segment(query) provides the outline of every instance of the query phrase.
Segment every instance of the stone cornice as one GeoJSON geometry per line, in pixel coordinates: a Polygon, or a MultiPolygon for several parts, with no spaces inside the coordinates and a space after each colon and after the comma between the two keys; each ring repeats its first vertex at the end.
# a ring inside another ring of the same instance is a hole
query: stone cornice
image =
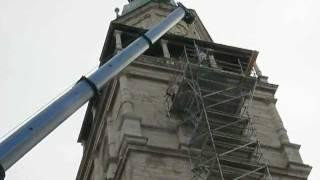
{"type": "Polygon", "coordinates": [[[259,90],[271,92],[273,95],[275,94],[278,88],[278,85],[265,82],[259,81],[258,80],[257,87],[255,87],[259,90]]]}

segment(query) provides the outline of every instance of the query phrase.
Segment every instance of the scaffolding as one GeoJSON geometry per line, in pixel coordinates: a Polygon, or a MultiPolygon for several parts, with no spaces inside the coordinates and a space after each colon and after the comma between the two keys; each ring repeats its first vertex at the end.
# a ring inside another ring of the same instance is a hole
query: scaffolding
{"type": "Polygon", "coordinates": [[[270,180],[271,178],[267,164],[263,158],[259,142],[256,137],[256,131],[252,124],[252,118],[248,111],[250,107],[257,81],[257,78],[252,67],[253,62],[243,61],[239,58],[231,63],[227,61],[215,58],[214,50],[209,48],[201,47],[194,42],[194,46],[188,46],[184,45],[184,52],[176,66],[181,68],[178,75],[175,77],[168,90],[168,96],[171,100],[170,113],[180,116],[183,121],[181,125],[184,128],[190,130],[191,134],[186,148],[189,155],[192,168],[193,180],[206,180],[211,179],[232,180],[247,179],[245,180],[263,179],[270,180]]]}

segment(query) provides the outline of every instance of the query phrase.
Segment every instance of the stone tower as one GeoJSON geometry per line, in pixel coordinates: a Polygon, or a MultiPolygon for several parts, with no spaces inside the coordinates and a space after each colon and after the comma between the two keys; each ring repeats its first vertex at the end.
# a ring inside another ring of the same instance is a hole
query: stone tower
{"type": "MultiPolygon", "coordinates": [[[[182,180],[223,179],[227,180],[248,179],[300,180],[307,179],[312,167],[303,163],[299,153],[299,145],[291,143],[275,106],[276,102],[274,95],[278,86],[268,82],[268,78],[261,73],[256,64],[257,51],[228,46],[214,43],[195,11],[191,11],[196,18],[193,24],[188,24],[181,22],[108,84],[100,94],[89,102],[78,141],[82,143],[84,149],[81,163],[76,180],[182,180]]],[[[110,25],[100,59],[101,65],[124,48],[148,29],[167,16],[176,6],[174,0],[129,0],[128,4],[124,6],[123,12],[110,25]]]]}

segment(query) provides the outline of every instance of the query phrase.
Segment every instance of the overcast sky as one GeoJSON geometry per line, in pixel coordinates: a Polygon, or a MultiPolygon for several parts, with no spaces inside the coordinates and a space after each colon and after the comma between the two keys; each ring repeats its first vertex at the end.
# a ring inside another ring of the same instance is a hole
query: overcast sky
{"type": "MultiPolygon", "coordinates": [[[[109,22],[115,18],[114,8],[123,6],[127,1],[123,0],[97,0],[93,1],[77,0],[0,0],[0,97],[1,101],[0,108],[1,117],[0,124],[0,137],[5,134],[32,114],[98,64],[98,60],[108,28],[109,22]]],[[[319,138],[320,134],[319,108],[320,96],[319,74],[320,10],[320,0],[314,0],[209,0],[183,0],[185,5],[196,10],[213,39],[219,43],[257,50],[260,52],[257,62],[265,75],[270,76],[270,82],[280,85],[276,97],[279,99],[277,105],[292,143],[302,144],[301,151],[304,162],[314,167],[309,180],[316,180],[320,178],[319,138]]],[[[84,115],[85,106],[74,115],[7,172],[7,180],[42,180],[75,179],[82,154],[82,146],[76,142],[84,115]]]]}

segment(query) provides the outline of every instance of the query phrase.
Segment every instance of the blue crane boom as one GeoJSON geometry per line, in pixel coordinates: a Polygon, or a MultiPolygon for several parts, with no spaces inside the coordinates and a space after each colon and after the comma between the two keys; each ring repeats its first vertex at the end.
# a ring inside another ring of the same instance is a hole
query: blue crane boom
{"type": "Polygon", "coordinates": [[[178,7],[163,20],[160,23],[149,30],[143,35],[137,39],[94,72],[93,74],[88,77],[83,77],[79,82],[63,95],[49,106],[36,115],[24,125],[17,130],[0,144],[0,180],[3,180],[5,176],[5,172],[29,151],[83,105],[102,90],[102,89],[108,82],[125,68],[133,61],[142,54],[154,43],[158,40],[173,27],[183,19],[188,23],[192,22],[194,18],[190,12],[180,3],[178,3],[178,7]]]}

